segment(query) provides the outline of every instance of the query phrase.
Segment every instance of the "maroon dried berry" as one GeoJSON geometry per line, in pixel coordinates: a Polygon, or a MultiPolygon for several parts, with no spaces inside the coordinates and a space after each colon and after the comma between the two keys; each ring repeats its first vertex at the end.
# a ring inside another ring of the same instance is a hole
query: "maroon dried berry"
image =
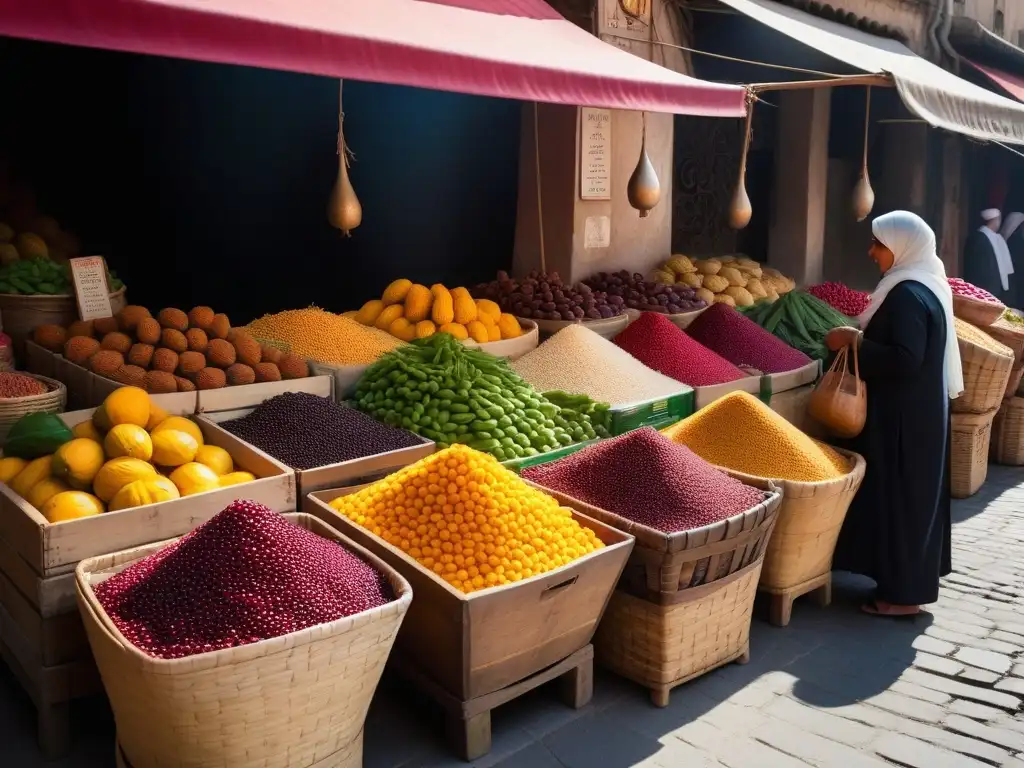
{"type": "Polygon", "coordinates": [[[765,373],[778,373],[795,370],[812,362],[807,355],[791,347],[727,304],[717,303],[709,307],[690,324],[686,331],[691,337],[735,365],[752,368],[765,373]]]}
{"type": "Polygon", "coordinates": [[[643,525],[668,533],[686,531],[718,522],[751,509],[764,500],[763,492],[745,485],[715,468],[684,446],[674,443],[648,426],[613,439],[602,441],[555,462],[523,469],[522,476],[538,484],[643,525]]]}
{"type": "Polygon", "coordinates": [[[735,381],[746,377],[745,373],[683,332],[663,314],[644,312],[614,339],[615,344],[635,357],[647,366],[689,386],[706,386],[735,381]]]}
{"type": "Polygon", "coordinates": [[[338,544],[288,522],[284,517],[253,501],[237,501],[178,541],[93,587],[97,598],[121,633],[136,647],[156,658],[177,658],[244,645],[291,633],[378,607],[396,599],[390,585],[381,573],[338,544]]]}

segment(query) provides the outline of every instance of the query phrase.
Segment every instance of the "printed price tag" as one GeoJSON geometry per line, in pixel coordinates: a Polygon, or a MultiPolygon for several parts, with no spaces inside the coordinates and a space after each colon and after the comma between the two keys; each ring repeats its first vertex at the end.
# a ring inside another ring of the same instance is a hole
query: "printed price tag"
{"type": "Polygon", "coordinates": [[[70,259],[72,275],[79,312],[79,317],[83,320],[91,320],[113,316],[110,301],[105,260],[99,256],[70,259]]]}

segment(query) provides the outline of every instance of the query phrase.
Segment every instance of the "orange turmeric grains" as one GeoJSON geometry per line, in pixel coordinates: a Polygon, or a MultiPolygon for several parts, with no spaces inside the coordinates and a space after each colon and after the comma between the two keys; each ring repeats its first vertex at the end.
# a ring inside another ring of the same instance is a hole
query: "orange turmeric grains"
{"type": "Polygon", "coordinates": [[[466,593],[523,580],[558,568],[604,546],[593,531],[580,525],[552,496],[530,486],[490,456],[457,443],[351,495],[340,497],[331,502],[331,508],[398,548],[456,588],[466,593]]]}
{"type": "Polygon", "coordinates": [[[686,446],[711,464],[758,477],[806,482],[830,480],[846,475],[851,470],[843,456],[829,447],[812,439],[771,409],[755,396],[742,392],[734,392],[720,398],[678,424],[664,431],[667,437],[686,446]]]}

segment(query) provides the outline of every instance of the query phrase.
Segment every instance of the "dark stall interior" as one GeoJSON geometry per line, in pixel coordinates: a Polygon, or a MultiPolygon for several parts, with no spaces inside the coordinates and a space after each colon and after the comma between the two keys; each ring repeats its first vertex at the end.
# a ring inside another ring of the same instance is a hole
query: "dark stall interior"
{"type": "Polygon", "coordinates": [[[212,304],[239,324],[263,313],[315,304],[338,312],[356,308],[398,277],[457,285],[482,281],[511,266],[516,212],[520,102],[353,81],[344,83],[345,134],[356,159],[350,175],[363,207],[363,224],[347,239],[326,223],[326,203],[337,171],[336,146],[338,81],[314,76],[0,39],[0,68],[7,109],[0,125],[0,151],[12,178],[36,192],[37,208],[82,238],[84,255],[102,254],[128,285],[130,301],[152,307],[212,304]]]}

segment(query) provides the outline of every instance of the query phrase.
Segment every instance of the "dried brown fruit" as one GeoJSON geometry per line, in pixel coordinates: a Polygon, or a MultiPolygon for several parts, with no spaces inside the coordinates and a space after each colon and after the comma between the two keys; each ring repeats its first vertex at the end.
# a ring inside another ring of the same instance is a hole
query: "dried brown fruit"
{"type": "Polygon", "coordinates": [[[33,342],[52,352],[61,353],[67,341],[67,331],[61,326],[53,324],[44,324],[36,327],[33,331],[33,342]]]}
{"type": "Polygon", "coordinates": [[[179,354],[188,350],[187,340],[182,332],[168,328],[164,328],[161,335],[160,345],[179,354]]]}
{"type": "Polygon", "coordinates": [[[67,335],[69,339],[76,336],[94,337],[95,333],[93,320],[76,320],[67,328],[67,335]]]}
{"type": "Polygon", "coordinates": [[[160,341],[162,329],[158,321],[152,318],[144,318],[137,323],[136,330],[136,336],[139,342],[156,346],[160,341]]]}
{"type": "Polygon", "coordinates": [[[199,352],[188,351],[181,354],[179,357],[177,373],[180,377],[191,379],[203,369],[206,365],[206,358],[199,352]]]}
{"type": "Polygon", "coordinates": [[[128,353],[132,346],[132,340],[126,333],[118,332],[109,333],[104,336],[101,342],[101,348],[115,351],[124,355],[128,353]]]}
{"type": "Polygon", "coordinates": [[[67,340],[64,349],[64,354],[65,358],[76,365],[85,366],[91,357],[100,350],[100,342],[91,337],[85,336],[75,336],[67,340]]]}
{"type": "Polygon", "coordinates": [[[188,327],[188,317],[182,310],[174,308],[165,308],[158,313],[157,319],[163,328],[175,330],[183,333],[188,327]]]}
{"type": "Polygon", "coordinates": [[[177,385],[177,392],[186,392],[195,391],[196,388],[193,382],[185,378],[179,376],[175,376],[175,380],[177,385]]]}
{"type": "Polygon", "coordinates": [[[223,388],[226,384],[227,380],[225,372],[218,368],[207,367],[200,371],[196,377],[196,385],[199,390],[205,390],[223,388]]]}
{"type": "Polygon", "coordinates": [[[147,369],[150,367],[154,353],[154,348],[152,345],[143,343],[136,343],[130,349],[127,356],[127,361],[132,365],[147,369]]]}
{"type": "Polygon", "coordinates": [[[171,373],[176,370],[178,363],[178,354],[170,349],[161,348],[155,350],[151,363],[151,369],[171,373]]]}
{"type": "Polygon", "coordinates": [[[89,368],[93,373],[106,378],[112,378],[115,373],[124,363],[123,355],[119,352],[112,350],[105,350],[101,349],[92,356],[89,360],[89,368]]]}
{"type": "Polygon", "coordinates": [[[288,353],[282,359],[278,365],[282,378],[286,380],[304,378],[309,376],[308,362],[294,354],[288,353]]]}
{"type": "Polygon", "coordinates": [[[225,314],[221,313],[215,315],[212,320],[208,333],[212,336],[221,339],[226,339],[231,329],[229,318],[225,314]]]}
{"type": "Polygon", "coordinates": [[[121,366],[112,377],[117,382],[130,386],[144,388],[146,371],[137,365],[129,364],[121,366]]]}
{"type": "Polygon", "coordinates": [[[259,343],[248,333],[239,329],[232,329],[229,335],[229,342],[231,342],[236,350],[238,363],[239,362],[251,367],[261,362],[262,358],[262,353],[259,343]]]}
{"type": "Polygon", "coordinates": [[[139,322],[143,319],[150,318],[151,314],[147,308],[136,305],[128,305],[115,315],[120,329],[125,332],[133,332],[137,327],[139,322]]]}
{"type": "Polygon", "coordinates": [[[204,353],[207,351],[208,343],[208,338],[206,333],[202,330],[198,328],[190,328],[185,334],[187,344],[189,351],[204,353]]]}
{"type": "Polygon", "coordinates": [[[282,380],[282,376],[278,366],[273,363],[262,362],[253,367],[257,382],[274,382],[282,380]]]}
{"type": "Polygon", "coordinates": [[[175,378],[172,374],[162,371],[150,371],[145,374],[145,380],[144,387],[146,391],[152,394],[172,393],[177,391],[177,383],[175,378]]]}
{"type": "Polygon", "coordinates": [[[236,352],[234,347],[227,341],[220,339],[213,339],[208,343],[207,354],[207,358],[211,366],[222,368],[227,368],[236,362],[236,352]]]}
{"type": "Polygon", "coordinates": [[[213,322],[215,314],[213,309],[207,306],[198,306],[191,309],[187,316],[189,325],[192,328],[200,329],[205,332],[209,330],[213,322]]]}
{"type": "Polygon", "coordinates": [[[263,344],[261,347],[261,356],[262,362],[272,363],[276,365],[283,358],[284,354],[281,350],[271,345],[263,344]]]}
{"type": "Polygon", "coordinates": [[[108,317],[106,318],[98,318],[93,321],[94,332],[97,337],[101,338],[107,334],[118,331],[119,327],[116,318],[112,317],[108,317]]]}
{"type": "Polygon", "coordinates": [[[241,363],[236,363],[228,368],[226,372],[227,381],[230,386],[235,386],[251,384],[255,382],[255,372],[252,367],[241,363]]]}

